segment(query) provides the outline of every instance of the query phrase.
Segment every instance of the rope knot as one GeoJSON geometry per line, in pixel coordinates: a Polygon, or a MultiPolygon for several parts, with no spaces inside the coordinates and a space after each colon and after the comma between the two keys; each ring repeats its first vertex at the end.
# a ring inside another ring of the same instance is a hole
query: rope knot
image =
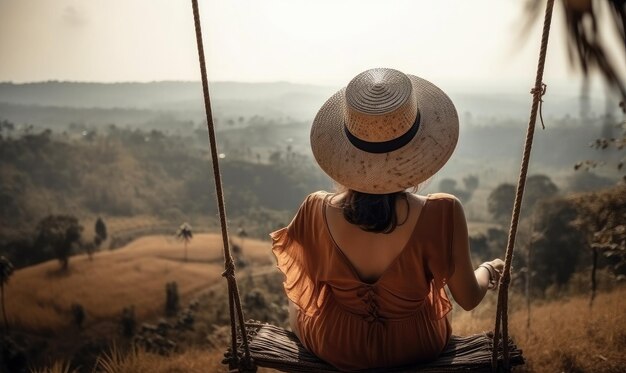
{"type": "Polygon", "coordinates": [[[534,100],[538,100],[539,102],[539,110],[540,120],[542,125],[542,129],[546,130],[545,129],[545,126],[542,114],[543,95],[544,96],[545,95],[547,90],[547,86],[546,84],[542,82],[540,86],[537,86],[531,89],[530,92],[534,97],[534,100]]]}
{"type": "Polygon", "coordinates": [[[235,276],[235,266],[233,261],[232,259],[230,260],[225,262],[225,269],[222,273],[222,276],[225,277],[230,278],[234,278],[235,276]]]}

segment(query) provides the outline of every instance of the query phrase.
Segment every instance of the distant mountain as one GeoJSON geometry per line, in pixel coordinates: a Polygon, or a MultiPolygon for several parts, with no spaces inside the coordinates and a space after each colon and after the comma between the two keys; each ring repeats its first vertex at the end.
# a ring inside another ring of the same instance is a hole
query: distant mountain
{"type": "MultiPolygon", "coordinates": [[[[184,121],[201,121],[204,115],[201,84],[197,82],[184,82],[172,81],[141,83],[134,82],[120,83],[91,83],[50,81],[24,84],[0,83],[0,119],[7,119],[17,123],[28,123],[40,126],[55,126],[66,125],[70,121],[94,125],[111,123],[141,125],[167,116],[184,121]]],[[[212,82],[210,87],[214,113],[219,118],[233,118],[259,116],[267,118],[292,118],[296,120],[311,120],[321,105],[339,87],[321,86],[283,82],[262,83],[212,82]]],[[[449,92],[463,121],[478,125],[499,122],[526,120],[530,106],[531,95],[523,92],[513,94],[471,93],[449,92]]],[[[581,105],[575,95],[568,96],[552,94],[545,97],[544,117],[578,117],[581,105]]],[[[604,106],[603,97],[593,97],[590,108],[596,113],[602,113],[604,106]]]]}
{"type": "MultiPolygon", "coordinates": [[[[0,102],[25,105],[60,106],[82,108],[108,108],[175,109],[181,104],[190,103],[199,104],[202,99],[202,88],[200,82],[184,82],[172,81],[141,83],[132,82],[128,83],[91,83],[51,81],[21,84],[7,83],[0,83],[0,102]]],[[[212,99],[221,100],[265,101],[288,97],[293,94],[299,95],[320,96],[324,97],[335,88],[282,82],[263,83],[214,82],[210,84],[212,99]]]]}

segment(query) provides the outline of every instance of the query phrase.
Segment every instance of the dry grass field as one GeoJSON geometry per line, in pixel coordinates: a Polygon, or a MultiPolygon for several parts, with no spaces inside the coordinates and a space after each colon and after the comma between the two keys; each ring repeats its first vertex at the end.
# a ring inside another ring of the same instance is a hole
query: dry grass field
{"type": "MultiPolygon", "coordinates": [[[[221,274],[223,270],[221,236],[209,233],[195,235],[188,247],[188,262],[183,261],[183,243],[173,237],[161,236],[151,236],[137,239],[121,249],[97,253],[91,261],[84,255],[72,256],[68,273],[60,272],[58,261],[51,261],[16,271],[6,289],[7,312],[10,323],[19,329],[40,333],[47,331],[51,332],[71,325],[71,304],[80,303],[86,311],[85,327],[107,320],[117,319],[123,307],[134,305],[138,320],[163,314],[166,282],[176,281],[183,304],[199,291],[222,281],[221,274]]],[[[260,265],[272,263],[269,242],[247,239],[243,243],[244,258],[260,265]]],[[[241,239],[234,238],[235,243],[241,244],[241,239]]]]}
{"type": "MultiPolygon", "coordinates": [[[[626,304],[626,287],[598,295],[593,310],[589,310],[587,296],[577,296],[533,306],[530,330],[526,326],[526,311],[521,309],[510,314],[510,330],[513,337],[524,352],[526,364],[515,369],[516,372],[573,372],[614,373],[623,372],[626,365],[626,314],[623,309],[626,304]]],[[[102,355],[99,371],[110,373],[132,372],[143,373],[187,372],[191,373],[218,372],[227,372],[226,367],[220,363],[223,351],[194,349],[187,352],[166,357],[139,351],[123,356],[116,353],[102,355]]],[[[470,334],[493,328],[493,297],[490,296],[484,304],[472,312],[458,312],[453,315],[452,323],[456,334],[470,334]]],[[[45,373],[56,373],[62,370],[44,370],[45,373]]],[[[259,372],[274,372],[269,369],[260,369],[259,372]]],[[[516,302],[523,301],[517,297],[516,302]]]]}
{"type": "MultiPolygon", "coordinates": [[[[609,292],[599,294],[594,302],[593,308],[589,309],[589,299],[586,295],[536,303],[531,306],[531,316],[530,327],[527,327],[527,312],[523,304],[525,300],[521,297],[514,297],[509,304],[516,311],[510,312],[509,323],[510,334],[523,351],[527,365],[517,370],[531,372],[622,372],[626,371],[626,288],[622,286],[609,292]]],[[[471,312],[456,312],[452,318],[453,331],[457,334],[468,334],[483,330],[492,330],[494,326],[495,304],[495,293],[489,295],[482,305],[471,312]]]]}
{"type": "MultiPolygon", "coordinates": [[[[143,237],[118,250],[97,253],[92,262],[85,255],[71,257],[69,273],[59,273],[59,263],[53,261],[16,271],[7,288],[7,309],[10,321],[15,328],[35,333],[60,332],[67,333],[72,323],[70,308],[73,303],[81,303],[87,312],[85,328],[96,328],[118,318],[123,307],[134,305],[139,321],[153,319],[163,314],[166,282],[177,281],[183,304],[210,286],[224,284],[221,276],[222,266],[221,237],[216,234],[197,234],[188,248],[189,262],[183,262],[183,244],[172,237],[160,236],[143,237]]],[[[596,299],[593,309],[589,309],[586,295],[534,302],[532,306],[530,328],[526,322],[527,314],[523,298],[513,293],[510,302],[510,333],[523,350],[527,363],[516,371],[524,372],[623,372],[626,362],[626,289],[623,285],[610,292],[601,292],[596,299]]],[[[99,372],[190,372],[227,371],[221,364],[222,351],[197,347],[165,357],[141,351],[129,354],[101,355],[99,372]]],[[[472,312],[463,312],[458,306],[450,316],[455,334],[468,334],[492,329],[495,303],[495,293],[489,293],[481,305],[472,312]]],[[[273,264],[269,241],[246,239],[243,244],[245,258],[257,268],[273,264]]],[[[45,372],[64,372],[62,362],[56,362],[56,368],[45,372]]],[[[240,239],[234,238],[236,243],[241,244],[240,239]]]]}

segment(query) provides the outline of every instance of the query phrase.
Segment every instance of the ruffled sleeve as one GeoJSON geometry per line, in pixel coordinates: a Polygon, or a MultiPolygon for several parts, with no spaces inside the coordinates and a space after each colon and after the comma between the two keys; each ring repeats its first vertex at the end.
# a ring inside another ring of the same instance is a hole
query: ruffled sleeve
{"type": "Polygon", "coordinates": [[[289,225],[270,234],[273,242],[272,250],[277,260],[277,266],[285,276],[284,287],[288,298],[296,305],[299,310],[309,316],[313,316],[317,314],[322,306],[324,299],[323,289],[316,273],[320,256],[316,253],[315,240],[315,233],[318,229],[319,220],[317,216],[319,212],[318,196],[314,193],[308,196],[300,207],[297,213],[289,225]]]}
{"type": "Polygon", "coordinates": [[[457,201],[455,197],[451,195],[442,193],[438,193],[431,197],[432,202],[430,207],[438,210],[430,214],[436,221],[433,221],[433,229],[436,229],[435,240],[428,251],[427,256],[428,268],[432,277],[431,280],[429,297],[432,305],[432,318],[438,320],[446,316],[452,309],[452,305],[446,292],[445,287],[454,272],[453,249],[453,244],[454,211],[457,201]]]}

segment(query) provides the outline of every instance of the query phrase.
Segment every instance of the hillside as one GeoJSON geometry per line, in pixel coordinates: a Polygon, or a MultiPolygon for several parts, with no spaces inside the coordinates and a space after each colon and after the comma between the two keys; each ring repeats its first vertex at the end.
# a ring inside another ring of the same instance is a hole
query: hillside
{"type": "MultiPolygon", "coordinates": [[[[228,305],[224,281],[219,277],[222,270],[219,235],[213,234],[198,234],[189,250],[190,262],[182,262],[183,244],[165,236],[152,236],[139,239],[119,250],[98,253],[92,262],[82,255],[71,257],[69,273],[59,272],[59,264],[54,261],[18,270],[7,289],[8,313],[15,330],[12,336],[27,341],[31,349],[28,361],[37,366],[45,365],[44,356],[65,360],[86,373],[95,363],[97,356],[108,350],[112,344],[123,347],[114,364],[128,364],[114,371],[161,371],[153,364],[194,371],[196,357],[218,370],[219,352],[228,342],[228,305]],[[175,316],[164,320],[164,284],[177,281],[183,304],[190,306],[175,316]],[[138,322],[150,322],[129,335],[121,334],[121,308],[135,306],[138,322]],[[80,303],[87,312],[83,328],[78,327],[71,309],[74,303],[80,303]],[[158,356],[128,349],[134,343],[150,351],[173,357],[166,363],[158,356]],[[195,304],[190,327],[181,326],[181,317],[195,304]],[[160,340],[171,346],[164,350],[154,344],[160,340]],[[155,329],[163,323],[165,332],[149,332],[155,329]]],[[[581,224],[576,216],[594,214],[593,209],[604,211],[599,217],[608,221],[603,227],[619,242],[623,241],[623,227],[614,225],[622,223],[624,187],[620,186],[605,191],[546,201],[538,210],[536,223],[542,227],[544,234],[533,243],[533,262],[525,262],[527,247],[522,240],[515,259],[509,306],[511,334],[525,352],[529,363],[520,371],[619,372],[625,361],[621,351],[626,343],[626,321],[621,300],[626,290],[615,281],[623,272],[610,261],[600,259],[597,280],[599,293],[590,312],[588,299],[590,253],[581,233],[591,228],[581,224]],[[524,277],[530,267],[533,271],[531,291],[533,299],[530,325],[526,320],[527,311],[524,296],[524,277]]],[[[242,246],[246,265],[241,265],[237,274],[245,317],[286,326],[287,315],[285,295],[281,287],[282,275],[274,268],[269,243],[236,237],[235,241],[242,246]]],[[[490,292],[478,308],[468,313],[456,307],[450,318],[455,333],[465,334],[492,329],[496,293],[490,292]]],[[[490,258],[501,255],[503,233],[488,226],[474,228],[485,231],[486,246],[480,249],[479,240],[472,238],[473,259],[486,255],[490,258]]]]}
{"type": "MultiPolygon", "coordinates": [[[[168,136],[156,130],[148,132],[111,127],[104,133],[81,132],[60,134],[48,131],[0,139],[0,253],[9,256],[17,266],[32,264],[35,256],[9,252],[12,248],[2,249],[8,241],[32,236],[38,221],[48,214],[71,214],[77,217],[85,227],[91,227],[98,215],[112,221],[150,216],[155,220],[176,227],[183,221],[205,222],[217,212],[209,156],[199,147],[206,139],[205,133],[194,137],[168,136]]],[[[220,161],[229,216],[245,226],[248,233],[261,237],[287,220],[302,200],[310,191],[327,187],[327,180],[312,163],[304,164],[302,156],[293,152],[277,152],[278,157],[268,160],[275,146],[270,143],[244,146],[235,139],[230,142],[224,141],[220,150],[229,156],[220,161]]]]}
{"type": "MultiPolygon", "coordinates": [[[[530,325],[527,324],[527,310],[520,308],[524,298],[518,296],[511,299],[514,309],[510,310],[509,326],[512,337],[523,351],[526,363],[514,372],[541,373],[545,372],[608,373],[621,373],[626,365],[626,315],[623,311],[626,289],[623,287],[598,295],[594,309],[588,309],[588,299],[586,295],[582,295],[534,303],[531,310],[532,320],[530,325]]],[[[221,364],[222,355],[226,348],[225,344],[215,349],[194,348],[168,356],[162,356],[139,350],[126,354],[117,353],[114,360],[109,358],[110,354],[102,355],[111,365],[112,371],[119,372],[156,373],[177,372],[197,373],[212,372],[228,372],[227,367],[221,364]]],[[[465,335],[493,329],[493,319],[494,311],[493,296],[472,312],[456,312],[451,321],[455,334],[465,335]]],[[[261,368],[258,372],[275,372],[275,370],[261,368]]],[[[54,371],[41,371],[47,373],[54,373],[54,371]]]]}
{"type": "MultiPolygon", "coordinates": [[[[71,304],[80,303],[86,311],[85,327],[89,329],[101,322],[111,322],[120,316],[122,308],[134,305],[138,320],[163,314],[166,282],[176,281],[184,304],[200,291],[217,284],[222,284],[223,259],[221,237],[216,234],[197,234],[188,246],[188,262],[183,262],[183,244],[172,237],[162,236],[143,237],[118,250],[98,253],[91,262],[85,254],[71,257],[69,273],[60,273],[58,261],[51,261],[16,271],[6,289],[7,311],[10,323],[19,329],[39,332],[48,331],[54,333],[72,324],[71,304]]],[[[243,257],[261,266],[272,263],[269,242],[245,239],[243,257]]],[[[242,241],[235,239],[238,244],[242,241]]]]}

